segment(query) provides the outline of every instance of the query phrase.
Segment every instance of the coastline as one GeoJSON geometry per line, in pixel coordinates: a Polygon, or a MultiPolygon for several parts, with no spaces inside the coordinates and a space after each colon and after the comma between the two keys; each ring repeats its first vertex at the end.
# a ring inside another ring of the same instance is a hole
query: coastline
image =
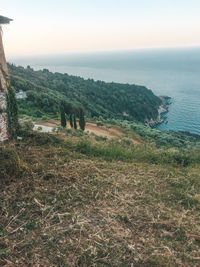
{"type": "Polygon", "coordinates": [[[169,105],[171,104],[170,99],[171,101],[171,97],[167,96],[159,96],[159,98],[160,98],[162,102],[158,109],[158,115],[156,120],[150,119],[152,120],[147,120],[146,125],[152,127],[152,128],[164,122],[165,118],[162,116],[167,113],[169,109],[169,105]]]}

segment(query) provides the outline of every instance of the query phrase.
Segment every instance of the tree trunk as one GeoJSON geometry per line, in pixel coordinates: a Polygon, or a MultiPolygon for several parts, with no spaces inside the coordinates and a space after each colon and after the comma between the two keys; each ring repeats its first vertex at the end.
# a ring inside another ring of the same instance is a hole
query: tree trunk
{"type": "Polygon", "coordinates": [[[7,127],[8,125],[6,109],[6,99],[7,85],[8,71],[5,57],[3,45],[2,36],[2,30],[0,25],[0,142],[1,142],[8,139],[8,131],[7,127]]]}

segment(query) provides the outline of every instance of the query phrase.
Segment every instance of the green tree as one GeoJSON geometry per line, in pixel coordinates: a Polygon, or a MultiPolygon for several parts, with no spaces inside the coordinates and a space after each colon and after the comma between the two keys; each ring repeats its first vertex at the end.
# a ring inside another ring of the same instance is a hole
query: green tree
{"type": "Polygon", "coordinates": [[[84,131],[85,129],[85,124],[86,126],[85,120],[84,113],[83,109],[80,109],[79,118],[79,123],[80,129],[84,131]]]}
{"type": "Polygon", "coordinates": [[[77,125],[75,113],[74,115],[74,129],[77,129],[77,125]]]}
{"type": "Polygon", "coordinates": [[[61,105],[60,110],[61,125],[61,126],[65,128],[66,126],[66,118],[64,110],[63,105],[61,105]]]}
{"type": "Polygon", "coordinates": [[[16,138],[19,130],[18,115],[18,109],[17,102],[15,94],[15,91],[13,87],[9,86],[8,89],[6,96],[7,107],[8,125],[8,132],[10,136],[10,138],[16,138]]]}
{"type": "Polygon", "coordinates": [[[65,101],[63,101],[63,105],[65,113],[69,115],[69,114],[73,113],[73,108],[72,104],[68,103],[65,101]]]}
{"type": "Polygon", "coordinates": [[[72,114],[70,114],[70,125],[72,129],[74,127],[72,114]]]}

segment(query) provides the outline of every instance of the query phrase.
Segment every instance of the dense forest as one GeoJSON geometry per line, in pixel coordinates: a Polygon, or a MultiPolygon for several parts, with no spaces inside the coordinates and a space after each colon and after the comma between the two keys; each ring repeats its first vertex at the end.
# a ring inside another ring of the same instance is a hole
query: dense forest
{"type": "Polygon", "coordinates": [[[11,84],[17,91],[21,90],[27,92],[27,101],[20,100],[19,103],[20,113],[33,116],[39,118],[49,115],[54,116],[59,112],[59,106],[61,101],[65,101],[73,105],[83,107],[88,118],[100,117],[105,118],[125,119],[130,121],[141,122],[152,119],[156,119],[158,115],[158,108],[161,104],[160,98],[154,95],[152,91],[143,86],[114,83],[108,83],[101,81],[95,81],[91,79],[86,80],[82,78],[73,76],[67,74],[55,73],[50,72],[46,69],[35,71],[31,68],[29,66],[26,68],[9,64],[9,68],[11,84]]]}

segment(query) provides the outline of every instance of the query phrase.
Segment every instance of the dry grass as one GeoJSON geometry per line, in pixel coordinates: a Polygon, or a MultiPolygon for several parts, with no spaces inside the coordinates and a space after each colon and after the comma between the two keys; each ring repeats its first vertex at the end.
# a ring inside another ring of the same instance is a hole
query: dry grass
{"type": "Polygon", "coordinates": [[[0,266],[155,266],[200,266],[200,234],[199,177],[198,167],[178,168],[174,167],[141,163],[107,162],[100,159],[90,159],[60,144],[50,143],[41,146],[36,142],[29,139],[17,144],[16,151],[24,167],[24,173],[1,186],[0,193],[0,266]]]}

